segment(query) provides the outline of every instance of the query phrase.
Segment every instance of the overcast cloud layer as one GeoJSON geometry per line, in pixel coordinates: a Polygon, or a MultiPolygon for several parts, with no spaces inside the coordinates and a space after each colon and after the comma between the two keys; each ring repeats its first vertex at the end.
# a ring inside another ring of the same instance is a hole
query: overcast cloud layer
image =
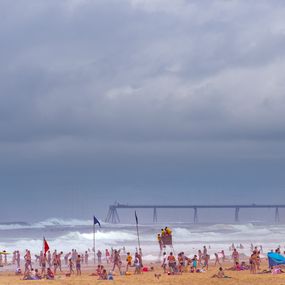
{"type": "Polygon", "coordinates": [[[1,196],[7,203],[3,220],[36,219],[32,209],[38,212],[37,217],[60,216],[87,216],[95,211],[105,215],[108,204],[116,200],[123,202],[170,203],[271,202],[280,202],[285,199],[285,146],[285,93],[285,2],[280,0],[264,1],[207,0],[203,1],[163,0],[91,0],[8,0],[0,2],[0,172],[1,196]],[[53,211],[48,205],[53,200],[53,211]],[[70,211],[62,210],[68,204],[70,211]],[[12,204],[16,209],[10,212],[12,204]]]}

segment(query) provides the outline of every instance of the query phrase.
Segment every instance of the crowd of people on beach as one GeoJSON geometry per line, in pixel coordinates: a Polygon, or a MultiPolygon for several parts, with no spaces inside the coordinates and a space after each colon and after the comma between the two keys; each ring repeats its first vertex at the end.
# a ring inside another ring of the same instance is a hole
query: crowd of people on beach
{"type": "MultiPolygon", "coordinates": [[[[115,274],[123,275],[140,274],[143,272],[154,271],[154,266],[143,266],[143,254],[140,248],[136,250],[134,254],[127,252],[125,247],[118,249],[105,249],[104,254],[101,250],[97,250],[95,256],[93,251],[89,249],[83,253],[79,253],[75,248],[65,254],[61,251],[47,251],[46,254],[42,251],[38,254],[32,255],[30,250],[27,249],[23,255],[23,260],[19,251],[14,251],[11,260],[12,264],[16,266],[16,275],[21,275],[24,280],[54,279],[57,274],[63,274],[67,277],[74,275],[80,276],[82,272],[82,265],[89,269],[93,268],[91,275],[96,277],[101,280],[113,280],[115,274]],[[96,255],[96,270],[94,269],[95,257],[96,255]]],[[[218,267],[218,272],[211,277],[216,278],[231,278],[224,272],[239,271],[247,271],[253,274],[279,274],[283,273],[283,269],[279,266],[269,268],[265,270],[261,269],[262,260],[261,255],[263,250],[262,246],[252,246],[248,249],[251,253],[249,258],[240,254],[238,250],[246,248],[241,244],[237,246],[231,245],[230,249],[231,255],[226,257],[225,251],[213,252],[210,246],[205,246],[201,249],[197,250],[197,253],[190,257],[183,252],[179,252],[176,256],[172,247],[170,252],[165,251],[161,253],[161,267],[164,274],[171,275],[177,275],[187,273],[203,273],[208,271],[210,261],[213,266],[218,267]],[[232,262],[232,266],[225,268],[223,267],[232,262]],[[209,250],[214,258],[210,258],[209,250]]],[[[8,265],[8,253],[4,251],[0,253],[0,265],[4,266],[8,265]]],[[[171,230],[166,227],[163,231],[163,235],[171,235],[171,230]]],[[[281,250],[279,246],[274,252],[281,255],[281,250]]],[[[162,275],[155,273],[157,278],[162,275]]]]}
{"type": "MultiPolygon", "coordinates": [[[[31,251],[27,249],[23,257],[23,261],[21,265],[21,258],[20,251],[13,251],[11,264],[16,266],[15,274],[20,276],[23,275],[23,279],[26,280],[54,279],[57,274],[65,274],[66,277],[70,277],[74,275],[80,276],[82,272],[82,266],[89,267],[93,267],[95,262],[94,257],[91,263],[90,255],[94,256],[94,251],[89,249],[83,253],[78,253],[76,249],[72,249],[72,251],[65,254],[61,251],[54,250],[52,253],[50,250],[45,254],[42,250],[39,254],[32,256],[31,251]],[[20,268],[22,264],[23,270],[20,268]]],[[[101,280],[112,280],[114,272],[117,270],[120,275],[127,274],[125,275],[131,274],[129,270],[133,267],[134,269],[134,274],[139,274],[143,271],[142,254],[141,249],[137,250],[133,257],[124,247],[121,249],[106,249],[104,259],[103,261],[103,254],[100,249],[96,253],[96,262],[98,265],[95,272],[90,275],[96,276],[101,280]],[[103,264],[104,262],[106,266],[106,269],[103,264]],[[125,271],[123,271],[123,264],[124,266],[125,271]],[[107,266],[109,269],[107,272],[107,266]]],[[[2,251],[0,254],[1,267],[8,265],[8,253],[4,254],[2,251]]]]}
{"type": "MultiPolygon", "coordinates": [[[[262,260],[260,256],[262,252],[262,246],[255,246],[251,245],[251,254],[249,258],[248,257],[248,262],[240,260],[240,255],[236,247],[233,244],[231,248],[232,253],[230,258],[226,257],[224,250],[214,253],[215,258],[213,264],[215,266],[219,266],[218,272],[211,277],[216,278],[230,278],[229,276],[225,275],[225,271],[248,271],[252,274],[266,274],[270,273],[275,274],[280,274],[285,272],[282,269],[282,265],[278,265],[270,268],[266,270],[261,270],[261,264],[262,260]],[[222,265],[230,262],[232,262],[232,266],[228,268],[223,269],[222,265]]],[[[209,268],[210,255],[208,254],[208,250],[205,245],[202,250],[198,250],[197,254],[190,258],[185,255],[184,252],[180,252],[177,256],[177,259],[171,251],[167,256],[166,252],[163,253],[162,263],[161,267],[162,267],[165,274],[172,275],[186,273],[202,273],[206,272],[209,268]]],[[[271,250],[271,251],[281,255],[280,245],[275,251],[271,250]]],[[[241,244],[238,248],[245,249],[241,244]]]]}

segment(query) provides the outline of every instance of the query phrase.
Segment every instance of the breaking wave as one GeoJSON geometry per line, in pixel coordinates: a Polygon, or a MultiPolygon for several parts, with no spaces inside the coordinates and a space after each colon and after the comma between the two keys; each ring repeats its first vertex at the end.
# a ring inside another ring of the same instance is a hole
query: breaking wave
{"type": "Polygon", "coordinates": [[[41,229],[49,227],[69,227],[84,226],[88,226],[92,225],[92,220],[88,220],[70,219],[65,219],[51,218],[39,222],[31,223],[31,224],[23,222],[9,223],[4,223],[0,224],[0,230],[8,230],[27,229],[41,229]]]}
{"type": "MultiPolygon", "coordinates": [[[[240,253],[248,254],[251,243],[258,245],[263,244],[265,252],[282,244],[285,233],[285,225],[256,225],[252,223],[242,224],[224,224],[198,225],[177,223],[168,225],[173,229],[173,240],[176,253],[183,250],[188,254],[193,254],[204,245],[211,246],[210,253],[212,254],[223,249],[229,254],[229,247],[232,243],[237,244],[243,243],[245,249],[240,253]]],[[[4,224],[0,224],[1,235],[0,244],[0,250],[13,251],[17,249],[24,251],[27,247],[36,252],[40,251],[42,247],[42,235],[45,234],[52,250],[55,249],[67,252],[74,248],[81,252],[92,249],[93,241],[92,220],[66,219],[68,220],[51,218],[43,221],[30,224],[22,223],[4,224]]],[[[137,246],[137,238],[135,225],[113,225],[102,223],[102,228],[97,227],[96,234],[96,248],[103,250],[106,248],[118,248],[126,247],[129,251],[134,252],[137,246]]],[[[157,259],[159,252],[156,236],[162,225],[141,225],[140,230],[140,238],[146,260],[153,261],[157,259]]]]}

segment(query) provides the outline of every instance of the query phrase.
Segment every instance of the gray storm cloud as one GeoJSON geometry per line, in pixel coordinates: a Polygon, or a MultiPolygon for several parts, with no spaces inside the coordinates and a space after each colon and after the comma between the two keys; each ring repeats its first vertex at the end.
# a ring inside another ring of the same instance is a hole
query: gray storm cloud
{"type": "Polygon", "coordinates": [[[251,173],[250,178],[245,178],[243,186],[257,187],[261,184],[267,186],[274,180],[274,187],[279,191],[285,184],[279,169],[284,165],[285,56],[285,6],[283,1],[161,1],[151,0],[97,1],[79,0],[59,1],[0,1],[1,64],[0,69],[0,166],[3,178],[2,187],[18,191],[22,187],[33,188],[33,175],[37,176],[37,189],[45,188],[40,181],[41,175],[49,177],[49,189],[60,187],[64,193],[69,191],[58,180],[65,176],[77,176],[76,183],[90,189],[96,185],[129,189],[134,188],[159,189],[167,185],[190,189],[194,185],[204,185],[205,190],[216,186],[222,190],[242,179],[236,173],[251,173]],[[230,168],[228,181],[224,183],[222,173],[230,168]],[[209,179],[208,185],[203,178],[206,172],[209,179]],[[268,180],[259,177],[268,172],[268,180]],[[185,169],[193,170],[190,175],[185,169]]]}

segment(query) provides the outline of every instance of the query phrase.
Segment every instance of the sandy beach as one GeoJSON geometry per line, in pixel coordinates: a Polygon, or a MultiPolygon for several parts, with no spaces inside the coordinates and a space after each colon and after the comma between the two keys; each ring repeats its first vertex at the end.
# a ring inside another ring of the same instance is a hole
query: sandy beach
{"type": "MultiPolygon", "coordinates": [[[[69,285],[78,284],[82,285],[101,284],[111,283],[116,284],[130,284],[134,285],[139,284],[176,284],[195,284],[238,284],[267,284],[271,282],[275,282],[275,284],[285,284],[285,274],[276,275],[268,274],[251,274],[247,271],[238,272],[225,270],[226,275],[232,277],[228,279],[223,279],[211,278],[213,274],[217,273],[218,269],[218,266],[211,265],[206,273],[184,273],[181,275],[168,276],[167,274],[163,274],[162,270],[159,265],[156,265],[154,271],[142,273],[141,275],[137,275],[123,276],[115,275],[113,281],[97,280],[98,276],[90,276],[92,269],[84,270],[81,276],[66,277],[64,273],[58,274],[54,280],[43,280],[31,281],[21,280],[21,276],[15,276],[13,272],[2,272],[0,275],[0,284],[6,285],[11,284],[37,284],[41,283],[50,284],[64,284],[69,285]],[[155,274],[161,274],[159,281],[155,276],[155,274]]],[[[267,269],[267,262],[263,261],[261,269],[267,269]]],[[[229,268],[231,264],[224,264],[224,268],[229,268]]]]}

